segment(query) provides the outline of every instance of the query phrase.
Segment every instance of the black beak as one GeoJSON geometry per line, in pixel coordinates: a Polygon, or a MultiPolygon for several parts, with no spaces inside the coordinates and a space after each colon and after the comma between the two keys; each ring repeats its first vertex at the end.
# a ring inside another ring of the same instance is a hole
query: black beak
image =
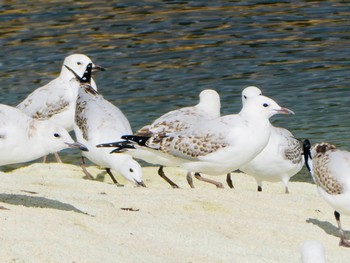
{"type": "Polygon", "coordinates": [[[139,186],[146,187],[146,186],[143,181],[139,182],[136,182],[137,186],[139,186]]]}
{"type": "Polygon", "coordinates": [[[78,142],[73,142],[75,143],[65,143],[67,144],[69,148],[73,148],[78,149],[82,151],[89,151],[87,147],[84,145],[78,142]]]}
{"type": "Polygon", "coordinates": [[[94,65],[92,68],[92,72],[101,71],[106,71],[106,68],[102,67],[98,65],[94,65]]]}

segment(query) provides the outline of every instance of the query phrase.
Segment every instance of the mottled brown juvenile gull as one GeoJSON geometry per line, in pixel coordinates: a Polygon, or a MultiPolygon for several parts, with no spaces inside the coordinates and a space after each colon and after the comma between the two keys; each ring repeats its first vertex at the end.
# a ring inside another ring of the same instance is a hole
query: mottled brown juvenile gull
{"type": "MultiPolygon", "coordinates": [[[[69,67],[80,76],[82,76],[88,64],[92,62],[90,58],[82,54],[74,54],[65,58],[61,71],[59,76],[45,85],[36,89],[25,98],[21,103],[17,105],[17,108],[29,116],[39,120],[45,120],[49,119],[55,122],[60,126],[70,131],[73,130],[75,106],[78,92],[78,87],[70,84],[70,81],[75,78],[74,74],[65,67],[65,65],[69,67]]],[[[104,70],[99,66],[93,65],[94,70],[104,70]]],[[[61,162],[57,154],[56,156],[57,161],[61,162]]],[[[93,86],[96,90],[96,85],[93,81],[93,86]]]]}
{"type": "Polygon", "coordinates": [[[334,210],[335,208],[334,215],[339,228],[340,238],[340,246],[350,247],[350,241],[346,239],[340,220],[340,214],[350,215],[350,152],[337,149],[337,146],[324,142],[315,144],[312,148],[309,140],[305,140],[303,148],[304,152],[305,163],[316,185],[320,195],[334,210]]]}
{"type": "MultiPolygon", "coordinates": [[[[220,96],[215,90],[207,89],[201,92],[199,96],[199,103],[196,105],[182,108],[168,112],[157,119],[151,124],[143,127],[134,134],[137,136],[149,136],[149,135],[173,131],[174,132],[179,129],[190,126],[202,119],[204,120],[208,120],[220,117],[220,96]]],[[[177,162],[173,160],[173,158],[163,155],[161,156],[157,150],[153,150],[149,148],[145,149],[144,147],[137,147],[137,149],[129,149],[126,153],[152,164],[161,165],[157,173],[174,188],[180,188],[175,183],[166,176],[163,170],[163,166],[177,166],[177,162]]],[[[223,187],[222,183],[218,182],[202,177],[199,173],[195,173],[195,177],[200,180],[211,183],[219,187],[223,187]]],[[[193,189],[193,184],[191,174],[189,171],[187,174],[187,181],[193,189]]]]}
{"type": "MultiPolygon", "coordinates": [[[[117,154],[110,154],[110,150],[105,148],[97,148],[96,145],[102,142],[121,139],[121,135],[132,132],[129,122],[123,113],[115,106],[104,98],[90,85],[92,65],[90,62],[79,84],[79,88],[76,106],[74,130],[78,140],[83,143],[89,148],[89,152],[83,152],[83,156],[87,157],[92,162],[106,169],[107,172],[115,184],[120,185],[113,175],[111,170],[116,171],[128,180],[137,185],[145,186],[142,180],[142,167],[129,155],[121,153],[117,154]]],[[[82,165],[83,170],[88,177],[91,177],[85,167],[84,157],[82,157],[82,165]]]]}

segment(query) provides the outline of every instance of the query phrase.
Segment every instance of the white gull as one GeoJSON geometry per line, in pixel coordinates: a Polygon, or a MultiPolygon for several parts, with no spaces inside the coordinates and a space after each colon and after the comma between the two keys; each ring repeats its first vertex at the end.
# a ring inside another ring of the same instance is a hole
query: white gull
{"type": "MultiPolygon", "coordinates": [[[[156,133],[143,136],[128,135],[121,137],[147,149],[156,150],[158,155],[171,159],[174,164],[188,171],[203,173],[211,175],[220,175],[228,173],[238,168],[252,159],[263,150],[268,141],[270,133],[270,125],[269,118],[278,113],[291,115],[292,111],[281,107],[273,100],[264,96],[258,96],[248,100],[243,107],[239,114],[228,115],[208,120],[201,119],[195,122],[189,123],[180,123],[174,128],[168,131],[165,127],[156,133]]],[[[120,146],[120,143],[110,143],[109,147],[120,146]]]]}
{"type": "Polygon", "coordinates": [[[341,226],[340,218],[340,214],[350,215],[350,152],[337,149],[337,147],[331,144],[323,142],[324,143],[318,143],[311,147],[311,144],[309,140],[305,140],[303,148],[305,161],[306,166],[310,172],[320,195],[334,210],[335,208],[334,214],[338,227],[340,235],[340,246],[350,247],[350,241],[346,239],[344,232],[341,226]]]}
{"type": "MultiPolygon", "coordinates": [[[[298,173],[302,168],[304,164],[304,161],[302,153],[302,143],[294,137],[292,133],[286,129],[281,127],[276,127],[270,124],[270,137],[268,143],[261,153],[248,163],[238,168],[245,173],[254,177],[258,186],[258,191],[262,191],[262,181],[275,182],[282,181],[285,188],[285,193],[289,192],[288,187],[288,183],[291,177],[298,173]]],[[[262,95],[261,90],[253,85],[245,89],[242,93],[242,100],[243,106],[246,102],[246,101],[253,97],[262,95]]]]}
{"type": "Polygon", "coordinates": [[[34,160],[50,153],[54,153],[69,147],[74,148],[78,148],[82,150],[87,150],[85,146],[79,143],[75,143],[67,131],[55,123],[49,120],[37,120],[28,116],[21,111],[13,107],[1,104],[0,105],[0,148],[1,152],[0,157],[0,165],[12,164],[26,162],[34,160]]]}
{"type": "MultiPolygon", "coordinates": [[[[81,83],[75,83],[80,86],[76,105],[74,131],[78,140],[83,143],[89,148],[89,152],[83,152],[83,156],[87,157],[92,162],[106,169],[107,172],[115,184],[120,185],[113,175],[111,170],[116,171],[128,180],[138,185],[145,186],[142,180],[142,167],[129,155],[121,153],[112,155],[108,149],[104,148],[97,148],[96,145],[102,142],[121,139],[121,135],[132,132],[129,122],[123,113],[118,108],[108,101],[94,89],[90,85],[92,63],[87,66],[87,72],[83,75],[81,83]]],[[[86,169],[84,160],[82,156],[82,167],[84,172],[89,177],[90,175],[86,169]]]]}

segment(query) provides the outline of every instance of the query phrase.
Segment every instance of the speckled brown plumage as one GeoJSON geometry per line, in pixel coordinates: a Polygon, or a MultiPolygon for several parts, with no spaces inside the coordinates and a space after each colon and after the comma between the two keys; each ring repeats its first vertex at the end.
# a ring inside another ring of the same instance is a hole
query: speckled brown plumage
{"type": "Polygon", "coordinates": [[[80,101],[80,97],[78,95],[78,101],[76,105],[75,120],[76,124],[82,132],[83,138],[86,140],[88,140],[87,124],[87,120],[84,113],[86,106],[86,101],[80,101]]]}
{"type": "Polygon", "coordinates": [[[328,143],[320,143],[313,146],[315,153],[312,160],[313,162],[313,170],[314,170],[313,174],[315,179],[315,183],[319,186],[323,188],[328,194],[334,195],[342,193],[343,189],[340,183],[334,178],[329,170],[329,154],[337,149],[335,146],[328,143]]]}
{"type": "Polygon", "coordinates": [[[291,161],[293,164],[297,164],[302,162],[303,161],[302,150],[302,143],[296,139],[291,137],[291,138],[288,139],[288,147],[285,151],[285,157],[286,159],[291,161]]]}
{"type": "Polygon", "coordinates": [[[43,120],[51,118],[52,116],[65,111],[69,106],[69,102],[65,100],[62,98],[62,100],[57,101],[57,103],[55,104],[51,104],[47,103],[46,106],[46,108],[39,110],[41,111],[36,111],[34,115],[32,116],[33,118],[43,120]]]}

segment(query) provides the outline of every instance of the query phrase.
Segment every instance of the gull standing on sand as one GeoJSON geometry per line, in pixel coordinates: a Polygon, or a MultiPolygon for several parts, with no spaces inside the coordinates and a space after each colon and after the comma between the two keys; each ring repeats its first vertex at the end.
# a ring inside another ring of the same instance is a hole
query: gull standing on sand
{"type": "MultiPolygon", "coordinates": [[[[248,100],[243,107],[239,114],[228,115],[210,120],[199,120],[195,122],[175,125],[175,129],[166,130],[166,127],[154,134],[146,134],[142,136],[130,135],[121,136],[123,139],[127,140],[131,143],[135,143],[145,149],[156,150],[157,154],[171,159],[177,166],[188,171],[208,174],[209,175],[219,175],[226,174],[238,168],[253,159],[257,154],[261,152],[266,145],[270,135],[270,125],[269,118],[276,114],[294,114],[291,110],[281,107],[273,100],[264,96],[258,96],[248,100]]],[[[117,142],[102,145],[100,146],[119,147],[124,147],[125,143],[117,142]]]]}
{"type": "MultiPolygon", "coordinates": [[[[261,153],[259,153],[253,160],[238,168],[243,172],[254,177],[258,186],[258,191],[262,191],[262,181],[266,181],[273,182],[282,181],[285,188],[285,193],[289,193],[288,184],[290,178],[300,171],[304,165],[304,161],[302,151],[302,143],[294,137],[291,132],[284,128],[276,127],[271,124],[270,127],[270,136],[269,141],[261,153]]],[[[242,104],[244,105],[250,98],[263,95],[260,89],[251,85],[242,92],[242,104]]]]}
{"type": "Polygon", "coordinates": [[[80,82],[76,81],[76,85],[80,85],[76,105],[74,130],[78,140],[83,143],[89,148],[89,152],[84,152],[82,158],[81,166],[85,174],[90,178],[92,177],[85,167],[84,156],[94,163],[106,169],[107,172],[115,184],[120,185],[112,174],[111,169],[116,171],[128,180],[140,186],[145,186],[142,180],[142,167],[131,156],[122,153],[118,154],[110,154],[109,150],[105,148],[97,148],[96,145],[102,142],[121,139],[121,135],[132,132],[129,122],[123,113],[118,108],[108,101],[94,89],[90,85],[92,65],[90,62],[87,67],[85,72],[80,82]]]}
{"type": "MultiPolygon", "coordinates": [[[[192,123],[197,122],[201,119],[208,120],[220,117],[220,96],[215,90],[207,89],[201,92],[199,96],[199,103],[194,106],[186,107],[171,111],[163,115],[157,119],[150,125],[145,126],[135,133],[135,135],[140,136],[159,133],[165,131],[168,133],[176,130],[179,125],[189,125],[192,123]]],[[[163,170],[164,166],[170,167],[173,166],[178,166],[176,162],[174,163],[172,159],[165,156],[160,156],[156,150],[148,149],[144,149],[143,147],[139,147],[135,150],[131,149],[125,152],[136,158],[141,159],[149,163],[159,165],[158,174],[174,188],[180,188],[166,176],[163,170]]],[[[199,173],[195,173],[195,177],[199,180],[215,184],[218,187],[224,187],[221,183],[201,177],[199,173]]],[[[187,174],[187,180],[191,187],[194,188],[190,171],[187,174]]]]}
{"type": "MultiPolygon", "coordinates": [[[[82,54],[74,54],[65,58],[60,74],[58,77],[42,87],[38,88],[28,95],[26,99],[16,106],[17,108],[29,116],[39,120],[45,120],[49,119],[56,122],[59,125],[69,131],[73,130],[75,107],[78,91],[78,87],[73,87],[77,85],[70,85],[70,81],[75,78],[74,74],[65,67],[66,65],[80,76],[82,76],[88,64],[92,62],[90,58],[82,54]]],[[[104,70],[102,67],[94,65],[93,70],[104,70]]],[[[59,155],[55,154],[57,161],[61,162],[59,155]]],[[[96,84],[93,82],[92,86],[96,89],[96,84]]]]}
{"type": "Polygon", "coordinates": [[[329,205],[335,209],[334,214],[338,227],[340,235],[340,239],[339,246],[350,247],[350,241],[346,239],[344,232],[341,226],[340,217],[340,213],[350,215],[350,152],[337,149],[334,145],[327,143],[318,143],[311,147],[311,144],[309,140],[305,140],[303,146],[305,163],[316,185],[320,195],[329,205]]]}
{"type": "Polygon", "coordinates": [[[50,120],[37,120],[28,116],[21,111],[13,107],[1,104],[0,109],[0,165],[12,164],[26,162],[34,160],[50,153],[53,153],[68,148],[78,148],[84,151],[88,149],[83,145],[74,141],[66,130],[50,120]]]}

